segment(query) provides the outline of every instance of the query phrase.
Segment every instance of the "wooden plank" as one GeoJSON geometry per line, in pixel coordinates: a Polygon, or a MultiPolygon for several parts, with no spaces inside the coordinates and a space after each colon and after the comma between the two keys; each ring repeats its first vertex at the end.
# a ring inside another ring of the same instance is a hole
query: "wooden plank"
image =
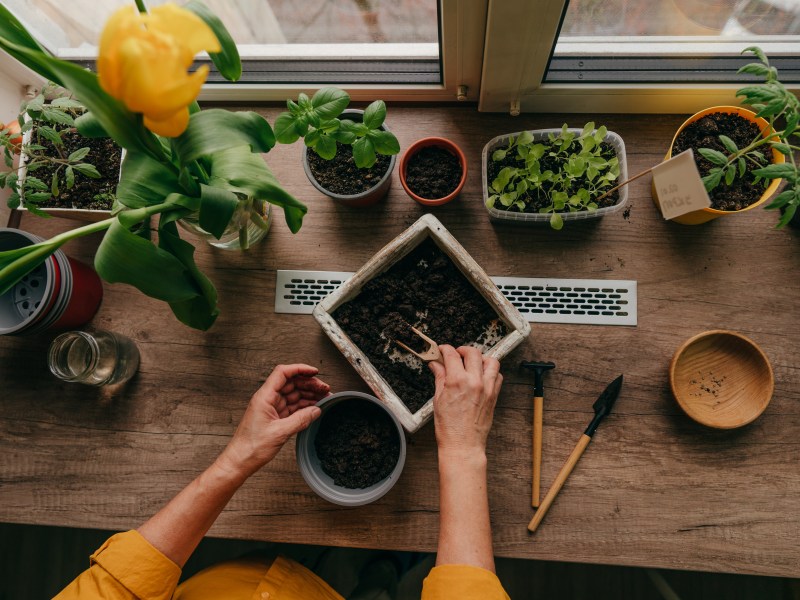
{"type": "MultiPolygon", "coordinates": [[[[796,232],[772,230],[776,214],[759,210],[694,227],[665,223],[652,208],[648,176],[631,184],[631,212],[594,222],[570,223],[561,231],[490,224],[482,204],[478,160],[483,143],[504,132],[596,121],[621,134],[627,145],[630,172],[636,173],[662,159],[682,115],[529,115],[517,118],[476,113],[472,107],[389,107],[389,123],[404,148],[424,134],[447,135],[463,147],[472,168],[461,198],[434,213],[490,275],[632,279],[639,282],[639,326],[634,328],[533,324],[531,336],[504,361],[505,382],[489,444],[490,492],[496,552],[499,556],[797,577],[800,573],[800,523],[796,518],[800,484],[800,448],[795,437],[800,421],[799,337],[786,322],[786,307],[796,303],[800,286],[792,270],[800,259],[796,232]],[[670,399],[666,368],[675,349],[690,335],[713,328],[737,330],[758,341],[772,362],[776,378],[775,396],[761,419],[739,432],[712,432],[692,423],[670,399]],[[517,371],[522,360],[553,360],[558,367],[546,377],[542,482],[545,492],[591,416],[591,403],[616,374],[626,374],[621,397],[564,487],[534,539],[528,535],[532,374],[517,371]]],[[[198,262],[220,289],[222,315],[205,335],[180,326],[166,307],[123,285],[106,286],[106,297],[93,326],[130,335],[140,346],[143,362],[138,377],[122,390],[96,390],[60,383],[47,374],[44,355],[52,334],[33,338],[0,338],[0,521],[120,529],[137,526],[204,468],[224,446],[254,389],[276,363],[302,361],[316,365],[334,390],[369,390],[310,316],[273,313],[276,269],[357,270],[381,247],[426,212],[403,193],[396,176],[388,200],[366,211],[341,207],[315,192],[302,173],[297,146],[276,148],[266,159],[284,185],[310,207],[302,232],[290,235],[279,211],[267,240],[247,254],[232,254],[198,245],[198,262]]],[[[298,475],[291,446],[241,489],[210,534],[221,537],[430,551],[436,549],[438,493],[434,429],[430,424],[412,438],[405,473],[392,492],[374,505],[357,509],[336,508],[313,495],[298,475]]],[[[46,236],[72,226],[64,221],[23,218],[22,227],[46,236]]],[[[96,236],[65,246],[72,255],[89,261],[100,237],[96,236]]],[[[280,109],[264,109],[271,121],[280,109]]]]}

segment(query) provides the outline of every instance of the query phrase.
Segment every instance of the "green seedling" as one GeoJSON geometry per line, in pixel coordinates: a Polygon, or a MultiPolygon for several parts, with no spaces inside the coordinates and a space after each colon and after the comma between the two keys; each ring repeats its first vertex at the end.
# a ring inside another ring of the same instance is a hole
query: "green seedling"
{"type": "Polygon", "coordinates": [[[542,214],[550,214],[550,226],[559,231],[563,226],[562,212],[596,211],[599,205],[593,200],[610,188],[620,175],[619,161],[614,152],[602,144],[607,132],[605,125],[595,129],[595,122],[588,122],[579,134],[569,131],[566,123],[558,135],[549,134],[547,141],[535,142],[533,133],[526,131],[517,136],[511,136],[506,147],[496,149],[491,156],[494,162],[507,161],[507,157],[513,157],[515,165],[503,167],[490,185],[490,194],[485,204],[491,208],[498,203],[507,209],[522,212],[531,204],[542,205],[537,211],[542,214]]]}
{"type": "Polygon", "coordinates": [[[381,100],[374,101],[365,109],[362,122],[358,123],[348,119],[338,119],[349,104],[350,98],[346,91],[333,87],[321,88],[310,100],[306,94],[300,93],[297,103],[291,100],[287,101],[288,112],[281,113],[276,119],[274,129],[277,141],[289,145],[302,137],[306,145],[324,159],[330,160],[335,157],[337,150],[337,143],[351,145],[355,164],[360,168],[371,168],[375,163],[378,155],[394,155],[399,153],[400,148],[398,140],[391,132],[380,129],[385,120],[387,111],[385,103],[381,100]]]}

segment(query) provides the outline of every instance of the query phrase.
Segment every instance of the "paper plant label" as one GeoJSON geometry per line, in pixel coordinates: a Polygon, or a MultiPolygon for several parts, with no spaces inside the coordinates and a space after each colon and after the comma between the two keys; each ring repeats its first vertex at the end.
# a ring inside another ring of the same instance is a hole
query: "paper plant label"
{"type": "Polygon", "coordinates": [[[658,197],[661,212],[665,219],[670,219],[711,206],[711,202],[702,181],[694,159],[693,153],[690,149],[652,168],[653,181],[658,197]]]}

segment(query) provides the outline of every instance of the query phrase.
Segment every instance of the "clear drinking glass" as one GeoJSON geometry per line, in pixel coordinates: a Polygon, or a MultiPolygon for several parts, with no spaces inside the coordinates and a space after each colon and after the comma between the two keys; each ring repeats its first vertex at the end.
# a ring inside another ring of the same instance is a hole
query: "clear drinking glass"
{"type": "Polygon", "coordinates": [[[53,341],[49,349],[48,362],[51,372],[57,377],[65,381],[97,386],[122,383],[133,376],[139,365],[139,352],[133,341],[122,335],[106,331],[85,332],[81,331],[71,331],[60,335],[53,341]]]}

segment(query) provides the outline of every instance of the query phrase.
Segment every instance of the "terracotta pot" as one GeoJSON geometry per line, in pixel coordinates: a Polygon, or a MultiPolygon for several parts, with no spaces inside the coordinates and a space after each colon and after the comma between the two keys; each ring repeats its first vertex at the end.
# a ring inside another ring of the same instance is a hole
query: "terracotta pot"
{"type": "MultiPolygon", "coordinates": [[[[758,201],[739,211],[726,211],[710,208],[706,208],[688,213],[672,219],[672,221],[683,224],[692,225],[704,223],[722,216],[740,213],[750,210],[764,204],[770,198],[780,185],[781,179],[776,179],[771,182],[758,201]]],[[[681,125],[674,136],[664,160],[671,158],[674,145],[678,135],[690,124],[712,113],[734,113],[756,124],[762,132],[768,129],[768,122],[762,118],[757,118],[752,111],[740,107],[728,106],[717,106],[708,108],[693,115],[681,125]]],[[[772,149],[772,164],[782,164],[785,160],[785,156],[776,150],[772,149]]],[[[652,191],[654,201],[658,204],[658,193],[653,184],[652,191]]]]}
{"type": "MultiPolygon", "coordinates": [[[[310,168],[308,160],[308,152],[313,151],[303,145],[302,156],[303,168],[311,184],[318,190],[340,204],[351,207],[364,207],[376,204],[385,197],[391,186],[391,175],[396,163],[396,156],[390,156],[390,162],[385,174],[376,185],[362,193],[351,195],[338,194],[324,188],[315,178],[310,168]]],[[[353,109],[347,109],[342,113],[341,118],[360,122],[363,118],[363,110],[353,109]]],[[[381,126],[381,130],[390,131],[385,124],[381,126]]]]}
{"type": "Polygon", "coordinates": [[[408,195],[417,202],[425,206],[439,206],[448,203],[457,197],[466,182],[468,165],[465,154],[458,145],[448,139],[437,137],[428,137],[419,140],[412,144],[405,152],[400,162],[399,175],[402,186],[408,195]],[[409,160],[420,151],[428,147],[442,148],[458,158],[461,168],[461,177],[455,190],[445,197],[432,199],[420,197],[409,188],[407,180],[407,171],[409,160]]]}

